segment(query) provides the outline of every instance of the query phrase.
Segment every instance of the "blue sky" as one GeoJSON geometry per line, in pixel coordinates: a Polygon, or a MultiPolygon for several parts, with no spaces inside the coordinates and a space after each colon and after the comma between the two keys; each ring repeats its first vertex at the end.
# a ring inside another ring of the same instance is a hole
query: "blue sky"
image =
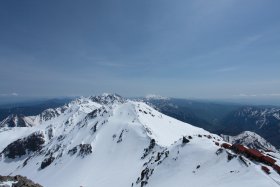
{"type": "Polygon", "coordinates": [[[26,1],[4,0],[0,2],[0,97],[14,96],[45,97],[88,95],[110,92],[118,93],[125,96],[140,96],[152,93],[168,96],[186,98],[259,98],[280,99],[280,20],[280,0],[216,0],[212,1],[198,0],[104,0],[80,1],[64,0],[46,1],[30,0],[26,1]]]}

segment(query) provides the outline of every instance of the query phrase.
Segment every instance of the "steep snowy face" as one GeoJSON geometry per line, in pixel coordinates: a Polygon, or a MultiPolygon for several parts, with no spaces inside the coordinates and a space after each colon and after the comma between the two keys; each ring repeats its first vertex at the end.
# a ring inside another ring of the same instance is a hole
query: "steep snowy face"
{"type": "Polygon", "coordinates": [[[278,152],[278,150],[272,145],[263,138],[257,134],[253,132],[247,131],[245,131],[236,136],[222,135],[221,135],[225,141],[226,141],[233,144],[241,144],[253,149],[259,149],[265,151],[269,151],[278,152]]]}
{"type": "Polygon", "coordinates": [[[184,186],[188,184],[194,184],[199,187],[206,186],[240,186],[253,183],[255,187],[272,186],[280,186],[273,180],[280,181],[278,174],[273,169],[270,178],[260,169],[262,164],[256,163],[224,149],[219,146],[223,142],[222,138],[204,130],[182,122],[167,116],[161,113],[144,103],[124,99],[115,94],[104,94],[100,96],[77,99],[60,108],[46,110],[41,114],[34,117],[35,126],[20,128],[12,128],[0,131],[0,175],[23,175],[47,187],[56,186],[98,186],[102,187],[117,186],[184,186]]]}

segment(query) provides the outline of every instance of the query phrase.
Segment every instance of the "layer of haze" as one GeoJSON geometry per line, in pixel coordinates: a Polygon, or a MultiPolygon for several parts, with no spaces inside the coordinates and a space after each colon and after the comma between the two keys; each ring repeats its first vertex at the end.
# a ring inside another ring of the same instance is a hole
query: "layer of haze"
{"type": "Polygon", "coordinates": [[[45,1],[32,0],[4,1],[0,2],[0,98],[21,97],[47,97],[89,95],[98,94],[104,92],[112,92],[127,96],[139,96],[154,93],[166,96],[186,98],[221,98],[240,99],[247,98],[275,100],[280,100],[280,24],[280,0],[256,0],[252,1],[236,0],[216,0],[212,1],[198,0],[98,0],[86,1],[61,0],[45,1]]]}

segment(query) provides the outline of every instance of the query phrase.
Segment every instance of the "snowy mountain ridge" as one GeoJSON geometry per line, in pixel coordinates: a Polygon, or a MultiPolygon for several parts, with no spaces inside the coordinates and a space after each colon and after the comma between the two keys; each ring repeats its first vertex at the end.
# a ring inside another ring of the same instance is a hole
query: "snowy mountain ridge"
{"type": "Polygon", "coordinates": [[[18,127],[10,128],[6,126],[0,130],[0,154],[0,175],[23,175],[45,186],[65,186],[70,187],[85,186],[98,186],[102,187],[113,186],[150,186],[154,187],[161,186],[184,186],[188,184],[194,184],[199,187],[206,186],[220,187],[253,184],[257,187],[270,186],[279,186],[280,177],[271,167],[271,174],[267,175],[261,169],[262,164],[253,162],[245,158],[241,158],[237,155],[229,160],[229,155],[235,155],[228,150],[223,149],[219,145],[224,142],[221,137],[165,115],[144,103],[125,99],[115,94],[104,94],[100,96],[79,98],[59,108],[46,110],[39,115],[32,117],[34,125],[26,127],[18,127]]]}

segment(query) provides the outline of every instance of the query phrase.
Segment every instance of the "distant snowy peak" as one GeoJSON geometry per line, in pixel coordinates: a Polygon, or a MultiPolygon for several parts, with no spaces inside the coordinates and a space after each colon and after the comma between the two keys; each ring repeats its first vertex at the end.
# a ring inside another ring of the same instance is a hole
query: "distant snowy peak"
{"type": "Polygon", "coordinates": [[[159,95],[153,94],[149,94],[147,95],[146,95],[145,99],[150,100],[167,100],[170,98],[159,95]]]}
{"type": "Polygon", "coordinates": [[[30,127],[34,125],[34,121],[33,121],[32,117],[27,117],[23,115],[17,115],[11,114],[13,115],[10,115],[2,121],[0,123],[0,128],[7,127],[30,127]]]}
{"type": "Polygon", "coordinates": [[[246,146],[250,148],[263,150],[266,151],[270,151],[277,152],[277,149],[263,138],[259,135],[253,132],[249,131],[244,131],[236,136],[222,135],[221,135],[225,141],[226,141],[233,144],[241,144],[246,146]]]}

